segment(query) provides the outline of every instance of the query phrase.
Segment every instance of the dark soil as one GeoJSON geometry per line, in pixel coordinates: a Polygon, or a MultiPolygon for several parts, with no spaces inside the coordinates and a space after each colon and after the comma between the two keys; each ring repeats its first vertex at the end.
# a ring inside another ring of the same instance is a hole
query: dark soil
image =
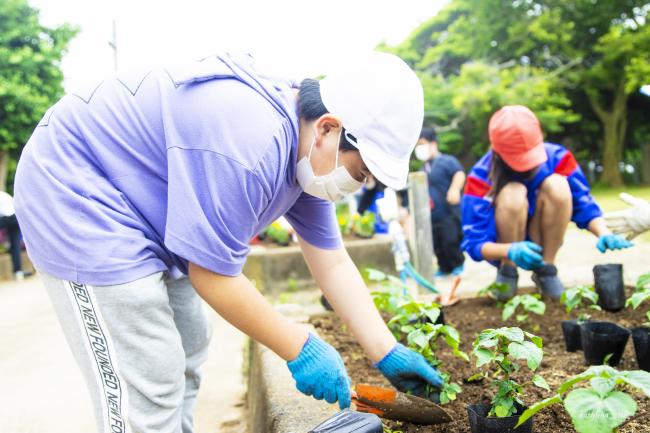
{"type": "MultiPolygon", "coordinates": [[[[538,372],[546,379],[552,390],[571,376],[582,372],[586,368],[582,351],[566,353],[560,322],[568,317],[560,305],[548,300],[545,316],[531,315],[528,325],[514,321],[502,322],[500,309],[488,298],[464,300],[455,306],[444,308],[447,323],[457,328],[462,338],[462,349],[469,355],[471,351],[471,344],[478,332],[484,329],[505,326],[518,326],[542,337],[544,342],[544,359],[538,372]]],[[[438,355],[442,362],[442,369],[451,374],[453,381],[460,383],[463,389],[457,400],[444,406],[454,419],[451,423],[437,426],[423,426],[385,421],[386,426],[404,433],[470,433],[466,405],[474,403],[489,403],[494,393],[487,382],[467,384],[463,381],[478,371],[472,365],[452,356],[450,351],[441,340],[438,355]]],[[[344,360],[353,383],[366,383],[389,386],[388,382],[372,365],[341,321],[332,312],[312,317],[311,322],[317,329],[320,335],[339,351],[344,360]]],[[[556,404],[538,413],[535,418],[533,431],[537,433],[556,433],[575,432],[569,417],[561,405],[556,404]]],[[[650,433],[650,402],[640,394],[635,393],[639,404],[637,414],[620,429],[620,433],[650,433]]],[[[616,313],[593,311],[592,320],[605,320],[615,322],[627,328],[638,326],[644,322],[644,309],[634,311],[625,309],[616,313]]],[[[621,362],[617,368],[621,370],[631,370],[638,369],[634,354],[633,342],[630,338],[621,362]]],[[[526,403],[531,404],[549,396],[548,392],[532,386],[527,388],[526,403]]],[[[528,379],[529,370],[522,368],[528,379]]]]}

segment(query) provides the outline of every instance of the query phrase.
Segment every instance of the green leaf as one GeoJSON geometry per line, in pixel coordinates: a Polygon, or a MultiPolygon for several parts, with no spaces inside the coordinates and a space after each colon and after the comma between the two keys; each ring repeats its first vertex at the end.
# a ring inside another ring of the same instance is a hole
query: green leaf
{"type": "Polygon", "coordinates": [[[575,428],[580,433],[610,433],[636,412],[637,408],[636,402],[628,395],[622,392],[616,391],[612,392],[603,398],[594,389],[577,389],[569,393],[564,401],[564,406],[571,417],[575,428]]]}
{"type": "Polygon", "coordinates": [[[526,314],[519,314],[517,315],[516,316],[516,320],[519,322],[523,322],[527,320],[528,319],[528,315],[526,314]]]}
{"type": "Polygon", "coordinates": [[[423,333],[422,329],[417,329],[408,334],[407,339],[409,346],[415,345],[422,349],[426,348],[429,343],[429,339],[426,334],[423,333]]]}
{"type": "Polygon", "coordinates": [[[505,327],[498,330],[499,335],[500,335],[512,342],[524,342],[524,335],[523,331],[519,328],[515,327],[505,328],[505,327]]]}
{"type": "Polygon", "coordinates": [[[516,305],[509,302],[505,305],[503,310],[502,313],[502,320],[505,321],[509,319],[514,313],[518,304],[516,305]]]}
{"type": "Polygon", "coordinates": [[[464,361],[469,362],[469,356],[464,351],[458,350],[454,350],[453,354],[457,357],[464,360],[464,361]]]}
{"type": "Polygon", "coordinates": [[[626,302],[626,306],[629,307],[630,305],[635,309],[643,303],[650,299],[650,290],[644,290],[646,291],[637,292],[632,295],[626,302]]]}
{"type": "Polygon", "coordinates": [[[549,406],[553,404],[562,402],[561,395],[557,394],[553,396],[538,402],[532,405],[522,413],[515,428],[521,425],[531,417],[544,408],[549,406]]]}
{"type": "Polygon", "coordinates": [[[436,323],[440,315],[441,311],[440,309],[436,307],[431,307],[433,308],[428,308],[424,310],[425,314],[429,319],[432,323],[436,323]]]}
{"type": "Polygon", "coordinates": [[[536,386],[540,388],[547,390],[545,391],[550,391],[550,387],[546,381],[543,377],[539,375],[535,375],[532,379],[532,383],[536,386]]]}
{"type": "Polygon", "coordinates": [[[477,340],[481,341],[491,339],[499,335],[498,330],[494,329],[485,329],[478,334],[477,340]]]}
{"type": "Polygon", "coordinates": [[[497,346],[498,342],[498,339],[496,338],[490,338],[492,339],[480,340],[479,343],[479,347],[488,348],[494,347],[497,346]]]}
{"type": "Polygon", "coordinates": [[[603,362],[604,365],[608,365],[610,360],[614,354],[615,353],[609,353],[604,357],[603,362]]]}
{"type": "Polygon", "coordinates": [[[628,384],[638,389],[644,393],[648,397],[650,397],[650,372],[639,370],[635,370],[633,371],[629,371],[621,372],[619,377],[628,384]]]}
{"type": "Polygon", "coordinates": [[[510,415],[510,407],[509,407],[501,405],[495,407],[495,412],[497,417],[506,417],[510,415]]]}
{"type": "Polygon", "coordinates": [[[576,384],[584,381],[589,380],[597,374],[589,368],[588,370],[573,377],[561,384],[557,391],[561,395],[568,391],[576,384]]]}
{"type": "Polygon", "coordinates": [[[519,343],[513,342],[508,345],[508,353],[515,359],[526,360],[528,367],[532,370],[536,370],[541,363],[543,356],[543,351],[533,343],[525,340],[523,343],[519,343]]]}
{"type": "Polygon", "coordinates": [[[540,300],[540,295],[536,294],[537,295],[526,295],[522,295],[522,304],[525,310],[542,316],[545,312],[546,306],[544,302],[540,300]]]}
{"type": "Polygon", "coordinates": [[[445,338],[446,343],[452,348],[457,349],[460,343],[460,336],[457,330],[451,326],[447,325],[443,325],[439,328],[439,332],[443,334],[445,338]]]}
{"type": "Polygon", "coordinates": [[[615,380],[611,378],[601,377],[595,377],[590,380],[590,384],[593,389],[602,397],[604,397],[612,391],[613,391],[616,384],[615,380]]]}
{"type": "Polygon", "coordinates": [[[533,337],[530,337],[532,342],[539,348],[541,349],[543,346],[543,342],[541,337],[535,336],[531,336],[533,337]]]}
{"type": "Polygon", "coordinates": [[[636,286],[637,290],[642,290],[650,288],[650,287],[648,287],[650,284],[650,273],[646,273],[646,274],[641,275],[637,280],[636,286]]]}
{"type": "Polygon", "coordinates": [[[489,363],[490,362],[494,359],[494,354],[490,351],[486,349],[480,348],[476,348],[472,351],[477,359],[476,364],[477,368],[489,363]]]}
{"type": "Polygon", "coordinates": [[[471,376],[466,379],[466,382],[473,382],[482,380],[485,376],[484,373],[480,372],[471,376]]]}

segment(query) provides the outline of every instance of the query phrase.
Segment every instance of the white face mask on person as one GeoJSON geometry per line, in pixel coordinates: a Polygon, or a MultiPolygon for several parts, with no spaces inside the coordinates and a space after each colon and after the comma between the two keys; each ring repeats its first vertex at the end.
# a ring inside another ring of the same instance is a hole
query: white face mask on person
{"type": "Polygon", "coordinates": [[[311,155],[316,138],[314,137],[307,157],[303,157],[297,164],[297,170],[296,174],[297,180],[300,185],[305,192],[315,197],[334,202],[346,196],[359,190],[363,184],[352,177],[344,166],[338,166],[338,157],[339,151],[336,152],[335,168],[327,174],[322,176],[316,176],[310,163],[311,155]]]}
{"type": "Polygon", "coordinates": [[[423,161],[427,161],[430,159],[431,155],[431,151],[428,144],[420,144],[415,146],[415,156],[418,160],[423,161]]]}

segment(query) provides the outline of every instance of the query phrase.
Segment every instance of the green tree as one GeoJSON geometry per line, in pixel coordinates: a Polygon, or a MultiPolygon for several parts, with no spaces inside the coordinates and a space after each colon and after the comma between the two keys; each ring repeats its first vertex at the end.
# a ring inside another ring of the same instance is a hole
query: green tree
{"type": "MultiPolygon", "coordinates": [[[[467,91],[474,95],[481,85],[472,89],[462,85],[467,80],[461,78],[468,64],[483,63],[487,86],[495,86],[508,94],[494,99],[483,97],[481,104],[462,105],[458,100],[451,104],[432,105],[432,97],[427,102],[428,120],[434,123],[448,119],[461,129],[451,139],[453,145],[460,140],[465,142],[457,151],[468,151],[468,142],[478,143],[474,149],[485,145],[471,132],[471,128],[484,128],[484,120],[501,103],[520,103],[529,105],[539,114],[547,133],[573,134],[578,145],[593,148],[594,134],[599,132],[604,169],[603,180],[611,184],[621,184],[618,162],[622,158],[627,129],[627,103],[629,95],[637,91],[647,77],[650,65],[647,21],[650,3],[636,0],[453,0],[440,13],[420,26],[402,43],[395,47],[383,47],[401,56],[423,75],[441,77],[427,83],[437,84],[444,94],[461,95],[467,91]],[[510,79],[517,83],[536,83],[536,92],[532,93],[522,84],[516,92],[508,87],[510,79]],[[600,131],[593,129],[600,123],[600,131]]],[[[477,102],[475,98],[457,96],[462,100],[477,102]]],[[[477,67],[471,66],[475,77],[477,67]]]]}
{"type": "Polygon", "coordinates": [[[7,173],[12,155],[18,155],[34,128],[49,106],[53,104],[63,93],[63,75],[59,66],[69,42],[77,31],[68,24],[51,29],[40,24],[38,10],[29,6],[26,0],[0,0],[0,189],[4,190],[7,185],[7,173]]]}
{"type": "Polygon", "coordinates": [[[617,163],[622,160],[628,122],[628,96],[638,90],[650,76],[650,26],[633,24],[637,22],[633,21],[613,26],[608,33],[602,36],[593,49],[598,55],[589,69],[585,68],[581,80],[592,108],[603,125],[603,152],[602,157],[603,169],[602,182],[613,185],[622,185],[622,179],[617,163]]]}

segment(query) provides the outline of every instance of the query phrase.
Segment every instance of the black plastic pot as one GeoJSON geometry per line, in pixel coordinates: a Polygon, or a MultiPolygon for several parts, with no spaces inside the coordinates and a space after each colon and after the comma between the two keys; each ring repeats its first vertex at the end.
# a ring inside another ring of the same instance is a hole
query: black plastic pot
{"type": "MultiPolygon", "coordinates": [[[[467,410],[469,419],[470,427],[472,433],[532,433],[533,423],[533,416],[516,429],[514,428],[518,421],[519,415],[501,418],[497,417],[487,417],[490,409],[490,404],[476,404],[467,406],[467,410]]],[[[519,414],[523,413],[525,409],[520,407],[519,414]]]]}
{"type": "Polygon", "coordinates": [[[606,357],[610,354],[612,355],[607,363],[611,366],[617,366],[620,361],[630,334],[629,330],[614,323],[606,322],[593,321],[581,324],[581,335],[583,351],[587,365],[601,365],[606,357]]]}
{"type": "Polygon", "coordinates": [[[565,341],[565,345],[567,352],[574,352],[582,349],[581,331],[580,328],[581,324],[589,322],[585,321],[580,322],[574,319],[575,320],[565,320],[561,322],[561,325],[565,341]]]}
{"type": "Polygon", "coordinates": [[[626,299],[624,287],[623,274],[623,266],[619,264],[594,265],[593,271],[595,284],[595,289],[599,297],[598,303],[603,310],[610,311],[617,311],[624,308],[626,299]]]}
{"type": "Polygon", "coordinates": [[[635,351],[637,361],[639,368],[646,371],[650,371],[650,328],[646,327],[639,327],[631,329],[635,351]]]}
{"type": "Polygon", "coordinates": [[[381,420],[374,414],[363,413],[352,411],[346,409],[327,419],[316,427],[309,431],[309,433],[383,433],[383,426],[381,420]]]}

